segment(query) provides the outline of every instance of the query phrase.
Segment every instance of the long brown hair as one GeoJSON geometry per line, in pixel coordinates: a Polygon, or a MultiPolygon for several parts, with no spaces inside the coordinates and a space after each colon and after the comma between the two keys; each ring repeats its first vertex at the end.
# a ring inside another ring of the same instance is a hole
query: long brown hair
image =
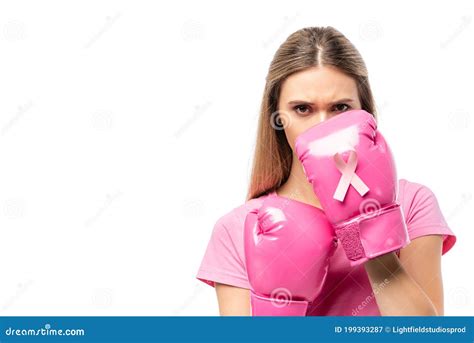
{"type": "Polygon", "coordinates": [[[294,73],[311,67],[326,65],[336,67],[356,81],[361,108],[372,114],[376,118],[374,99],[370,88],[367,69],[361,55],[351,42],[341,33],[332,27],[309,27],[298,30],[289,36],[276,52],[270,65],[266,80],[260,111],[255,150],[249,187],[247,197],[247,201],[275,190],[285,183],[290,174],[292,159],[292,150],[288,143],[283,129],[275,127],[275,121],[278,121],[278,103],[281,85],[286,78],[294,73]]]}

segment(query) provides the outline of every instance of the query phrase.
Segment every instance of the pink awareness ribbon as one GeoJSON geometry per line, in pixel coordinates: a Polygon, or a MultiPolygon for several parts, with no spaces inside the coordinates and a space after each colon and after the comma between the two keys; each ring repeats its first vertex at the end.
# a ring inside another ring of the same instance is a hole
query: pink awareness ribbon
{"type": "Polygon", "coordinates": [[[351,150],[349,153],[348,162],[344,162],[342,157],[338,152],[334,156],[334,160],[337,168],[342,174],[335,192],[333,198],[341,202],[343,202],[348,189],[352,183],[353,186],[361,196],[364,196],[369,190],[368,186],[365,184],[355,172],[357,165],[358,158],[356,152],[351,150]]]}

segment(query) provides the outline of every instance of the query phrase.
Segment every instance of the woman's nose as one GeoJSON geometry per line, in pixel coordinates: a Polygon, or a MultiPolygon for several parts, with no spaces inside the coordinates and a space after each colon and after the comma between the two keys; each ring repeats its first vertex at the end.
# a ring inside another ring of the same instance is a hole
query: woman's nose
{"type": "Polygon", "coordinates": [[[330,118],[330,114],[326,111],[320,111],[315,117],[315,122],[312,124],[316,124],[325,121],[330,118]]]}
{"type": "Polygon", "coordinates": [[[322,112],[321,112],[319,116],[321,122],[326,120],[327,118],[328,120],[328,115],[326,111],[322,112]]]}

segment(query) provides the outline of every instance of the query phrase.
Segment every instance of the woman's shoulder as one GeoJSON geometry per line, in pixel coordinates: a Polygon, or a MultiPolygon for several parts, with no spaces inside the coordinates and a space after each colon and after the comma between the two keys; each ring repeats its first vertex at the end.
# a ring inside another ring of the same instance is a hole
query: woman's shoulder
{"type": "Polygon", "coordinates": [[[435,203],[437,206],[437,201],[436,196],[432,190],[426,185],[418,182],[410,181],[406,179],[399,179],[398,200],[401,205],[406,211],[406,215],[411,214],[416,209],[429,203],[435,203]]]}
{"type": "Polygon", "coordinates": [[[432,190],[426,185],[416,182],[409,181],[405,179],[399,179],[399,195],[398,200],[403,210],[408,231],[411,239],[430,234],[442,234],[444,237],[443,250],[443,254],[450,250],[456,241],[456,237],[446,221],[436,196],[432,190]]]}
{"type": "Polygon", "coordinates": [[[414,193],[421,190],[427,191],[431,190],[425,185],[421,183],[412,181],[402,178],[400,179],[399,180],[399,193],[401,194],[414,193]]]}

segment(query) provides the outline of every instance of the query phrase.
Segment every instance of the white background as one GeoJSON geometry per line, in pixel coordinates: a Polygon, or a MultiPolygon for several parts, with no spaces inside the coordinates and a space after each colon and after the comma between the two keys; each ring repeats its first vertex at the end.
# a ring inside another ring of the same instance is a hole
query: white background
{"type": "Polygon", "coordinates": [[[473,315],[474,291],[473,272],[473,160],[474,134],[473,111],[473,10],[471,1],[432,2],[314,1],[257,1],[248,3],[223,1],[13,1],[0,3],[0,315],[218,315],[214,289],[194,279],[216,219],[243,203],[247,189],[258,114],[267,69],[275,51],[288,35],[305,26],[334,26],[355,44],[366,61],[380,116],[379,127],[389,142],[396,158],[399,177],[427,185],[435,192],[446,219],[459,240],[443,258],[443,269],[446,315],[473,315]]]}

